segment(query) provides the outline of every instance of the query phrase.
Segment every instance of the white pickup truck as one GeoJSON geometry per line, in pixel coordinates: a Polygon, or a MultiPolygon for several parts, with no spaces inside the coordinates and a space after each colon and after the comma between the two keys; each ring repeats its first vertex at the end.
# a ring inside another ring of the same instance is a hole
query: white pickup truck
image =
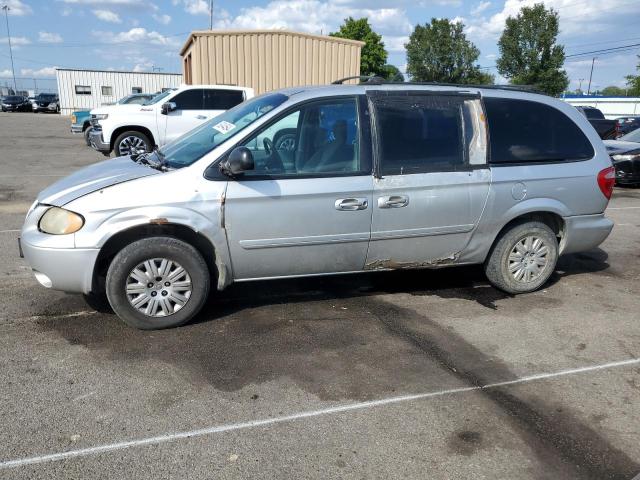
{"type": "Polygon", "coordinates": [[[91,120],[92,130],[89,136],[89,140],[92,147],[108,156],[114,150],[117,157],[147,151],[170,142],[204,122],[254,96],[253,88],[222,85],[184,85],[177,89],[164,92],[143,105],[126,105],[102,107],[91,111],[91,120]]]}

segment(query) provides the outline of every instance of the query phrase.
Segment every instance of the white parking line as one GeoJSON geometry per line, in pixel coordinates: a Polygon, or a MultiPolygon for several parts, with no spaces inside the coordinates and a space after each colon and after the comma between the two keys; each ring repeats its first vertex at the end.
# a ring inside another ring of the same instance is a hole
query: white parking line
{"type": "Polygon", "coordinates": [[[9,230],[0,230],[0,234],[3,233],[9,233],[16,232],[20,232],[20,230],[18,229],[11,229],[9,230]]]}
{"type": "Polygon", "coordinates": [[[527,376],[507,381],[480,386],[458,388],[426,393],[392,397],[376,400],[326,408],[317,410],[295,413],[290,415],[231,424],[215,426],[189,431],[171,433],[157,436],[108,444],[56,453],[10,460],[0,461],[0,469],[5,469],[64,460],[131,448],[170,442],[183,439],[205,436],[224,432],[240,430],[322,416],[377,407],[381,406],[448,395],[490,389],[569,375],[640,364],[640,359],[635,359],[626,360],[597,365],[527,376]]]}
{"type": "Polygon", "coordinates": [[[640,209],[640,206],[632,206],[630,207],[609,207],[605,210],[618,210],[635,209],[640,209]]]}

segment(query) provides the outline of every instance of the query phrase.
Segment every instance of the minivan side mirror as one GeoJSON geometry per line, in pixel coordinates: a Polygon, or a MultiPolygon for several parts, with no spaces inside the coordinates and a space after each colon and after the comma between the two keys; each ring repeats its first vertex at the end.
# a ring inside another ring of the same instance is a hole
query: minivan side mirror
{"type": "Polygon", "coordinates": [[[161,112],[163,115],[167,115],[168,113],[177,109],[177,106],[175,102],[167,102],[161,105],[161,112]]]}
{"type": "Polygon", "coordinates": [[[233,149],[228,156],[226,160],[222,162],[221,169],[223,173],[233,176],[255,168],[255,165],[252,153],[247,147],[240,146],[233,149]]]}

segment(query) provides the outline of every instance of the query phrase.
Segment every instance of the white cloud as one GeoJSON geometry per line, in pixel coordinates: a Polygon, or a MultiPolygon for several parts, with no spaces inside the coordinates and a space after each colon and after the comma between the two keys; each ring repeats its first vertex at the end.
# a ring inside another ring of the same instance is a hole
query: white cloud
{"type": "Polygon", "coordinates": [[[474,15],[478,15],[484,11],[491,6],[491,2],[489,1],[482,1],[471,10],[471,15],[476,16],[474,15]]]}
{"type": "Polygon", "coordinates": [[[105,43],[117,44],[120,43],[128,43],[162,45],[172,47],[176,47],[181,44],[181,40],[174,37],[166,37],[156,31],[149,31],[141,27],[137,27],[123,32],[112,32],[96,31],[92,33],[99,38],[105,43]]]}
{"type": "Polygon", "coordinates": [[[21,69],[20,72],[21,75],[31,77],[50,77],[55,76],[55,72],[57,67],[44,67],[38,70],[30,69],[21,69]]]}
{"type": "Polygon", "coordinates": [[[153,19],[160,23],[164,25],[168,25],[171,22],[172,18],[170,15],[164,14],[159,15],[153,14],[152,15],[153,19]]]}
{"type": "Polygon", "coordinates": [[[209,3],[205,0],[172,0],[173,5],[183,5],[185,11],[190,14],[195,15],[203,14],[205,15],[209,15],[209,3]]]}
{"type": "Polygon", "coordinates": [[[61,12],[62,17],[63,16],[70,16],[73,12],[73,8],[72,8],[68,6],[64,6],[61,12]]]}
{"type": "MultiPolygon", "coordinates": [[[[12,47],[18,47],[31,44],[31,42],[28,38],[21,36],[11,36],[11,43],[12,47]]],[[[8,44],[8,40],[7,37],[1,37],[0,40],[0,44],[8,44]]]]}
{"type": "Polygon", "coordinates": [[[0,70],[0,77],[12,77],[12,71],[9,69],[3,69],[5,70],[0,70]]]}
{"type": "Polygon", "coordinates": [[[114,23],[121,23],[122,21],[117,13],[113,12],[109,10],[98,9],[93,11],[94,15],[99,19],[107,22],[114,23]]]}
{"type": "Polygon", "coordinates": [[[134,65],[132,71],[137,72],[145,72],[151,70],[154,65],[152,62],[148,61],[144,61],[134,65]]]}
{"type": "Polygon", "coordinates": [[[60,34],[48,32],[40,31],[38,35],[39,35],[39,41],[45,43],[62,43],[63,39],[60,34]]]}
{"type": "Polygon", "coordinates": [[[289,29],[312,33],[328,33],[336,30],[345,18],[350,16],[356,18],[367,17],[374,29],[380,33],[396,36],[409,33],[412,29],[412,25],[403,9],[397,8],[360,8],[335,0],[324,2],[317,0],[274,0],[264,6],[258,6],[242,8],[237,16],[217,20],[216,28],[253,28],[276,29],[289,29]]]}
{"type": "Polygon", "coordinates": [[[400,36],[386,35],[382,37],[385,45],[385,49],[390,53],[395,52],[405,52],[405,45],[409,40],[409,36],[400,36]]]}
{"type": "Polygon", "coordinates": [[[141,2],[138,0],[60,0],[63,2],[68,4],[87,5],[113,6],[135,6],[141,2]]]}
{"type": "Polygon", "coordinates": [[[627,18],[631,16],[640,16],[640,2],[625,0],[609,0],[604,6],[601,0],[580,0],[579,10],[575,9],[576,0],[506,0],[502,10],[488,17],[472,18],[466,20],[467,32],[473,39],[497,39],[504,29],[506,19],[510,16],[515,17],[523,7],[530,7],[537,3],[544,3],[546,8],[552,7],[559,13],[561,34],[569,36],[576,34],[582,34],[586,31],[592,33],[615,27],[621,18],[627,18]]]}
{"type": "Polygon", "coordinates": [[[15,16],[21,16],[28,15],[33,13],[33,11],[29,5],[25,3],[21,0],[4,0],[1,5],[7,5],[9,8],[8,14],[15,16]]]}

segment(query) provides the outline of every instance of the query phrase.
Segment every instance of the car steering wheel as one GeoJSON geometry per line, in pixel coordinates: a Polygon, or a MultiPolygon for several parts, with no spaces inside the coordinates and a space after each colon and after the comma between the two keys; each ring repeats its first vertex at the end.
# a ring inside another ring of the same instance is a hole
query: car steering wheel
{"type": "Polygon", "coordinates": [[[274,146],[273,142],[269,138],[265,137],[263,141],[265,152],[269,157],[265,163],[265,170],[270,173],[284,173],[284,165],[277,151],[274,146]]]}

